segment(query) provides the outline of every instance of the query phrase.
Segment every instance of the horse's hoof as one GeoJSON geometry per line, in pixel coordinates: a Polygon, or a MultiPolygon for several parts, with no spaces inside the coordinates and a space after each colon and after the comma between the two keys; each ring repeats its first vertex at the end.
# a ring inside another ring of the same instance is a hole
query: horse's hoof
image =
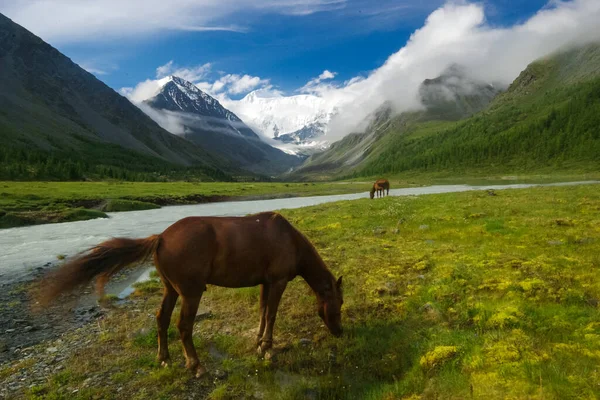
{"type": "Polygon", "coordinates": [[[207,374],[207,369],[202,366],[198,366],[196,370],[195,377],[196,378],[198,379],[202,377],[207,374]]]}
{"type": "Polygon", "coordinates": [[[264,359],[268,361],[268,360],[275,361],[276,355],[276,353],[272,350],[274,349],[268,349],[270,350],[265,351],[264,355],[264,359]]]}
{"type": "Polygon", "coordinates": [[[262,357],[263,356],[264,356],[267,351],[272,348],[272,341],[262,341],[262,343],[258,346],[257,351],[258,355],[262,357]]]}

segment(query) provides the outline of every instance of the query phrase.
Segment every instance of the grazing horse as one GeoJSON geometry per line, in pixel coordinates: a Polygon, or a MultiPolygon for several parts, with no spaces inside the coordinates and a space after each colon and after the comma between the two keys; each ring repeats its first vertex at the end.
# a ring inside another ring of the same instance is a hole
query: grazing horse
{"type": "Polygon", "coordinates": [[[151,257],[164,286],[164,294],[160,308],[157,313],[158,335],[158,360],[165,366],[169,359],[167,331],[178,296],[182,300],[178,326],[186,359],[186,365],[198,378],[207,371],[199,362],[192,338],[193,327],[200,300],[207,284],[232,288],[248,287],[260,285],[260,321],[257,339],[258,351],[261,355],[272,346],[273,329],[280,300],[288,282],[300,275],[316,294],[319,315],[334,336],[341,336],[342,277],[336,280],[310,241],[279,214],[268,212],[244,217],[190,217],[179,220],[160,234],[141,239],[113,238],[93,247],[49,274],[41,282],[37,298],[41,305],[46,305],[63,293],[90,282],[95,276],[98,294],[103,295],[104,285],[111,276],[128,265],[151,257]]]}
{"type": "Polygon", "coordinates": [[[378,179],[374,184],[370,192],[370,198],[373,199],[375,195],[375,192],[377,192],[377,197],[383,197],[384,195],[384,190],[387,190],[387,195],[389,195],[389,189],[390,185],[388,180],[386,179],[378,179]]]}

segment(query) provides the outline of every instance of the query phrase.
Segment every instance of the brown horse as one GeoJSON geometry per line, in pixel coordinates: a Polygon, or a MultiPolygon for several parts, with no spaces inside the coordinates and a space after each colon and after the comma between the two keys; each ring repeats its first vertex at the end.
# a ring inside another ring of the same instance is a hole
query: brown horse
{"type": "Polygon", "coordinates": [[[386,179],[378,179],[374,184],[370,192],[370,198],[373,199],[375,195],[375,192],[377,192],[377,197],[383,197],[384,195],[384,190],[387,190],[387,195],[389,195],[389,191],[390,185],[388,180],[386,179]]]}
{"type": "Polygon", "coordinates": [[[105,283],[111,276],[128,265],[152,257],[164,286],[164,295],[161,306],[157,313],[158,335],[158,360],[165,366],[169,359],[167,332],[173,310],[179,296],[182,300],[180,316],[177,324],[184,349],[187,366],[198,378],[207,371],[199,362],[192,339],[193,325],[201,297],[208,284],[232,288],[248,287],[260,285],[260,321],[257,339],[258,353],[262,354],[272,346],[273,329],[280,300],[288,282],[300,275],[316,294],[319,315],[333,335],[341,336],[342,277],[335,279],[309,240],[279,214],[270,212],[243,217],[190,217],[182,219],[170,226],[161,234],[142,239],[114,238],[101,243],[78,256],[43,279],[38,297],[40,304],[45,305],[62,293],[89,282],[96,276],[97,291],[102,295],[105,283]]]}

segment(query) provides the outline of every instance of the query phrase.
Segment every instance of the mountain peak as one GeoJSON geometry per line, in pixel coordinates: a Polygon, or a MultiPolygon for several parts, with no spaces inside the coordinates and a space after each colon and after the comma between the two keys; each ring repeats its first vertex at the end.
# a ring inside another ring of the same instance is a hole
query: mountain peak
{"type": "Polygon", "coordinates": [[[219,102],[187,80],[176,76],[169,76],[159,80],[160,90],[154,97],[144,101],[144,109],[158,111],[147,114],[156,119],[158,123],[164,122],[167,129],[177,126],[178,133],[183,133],[185,138],[218,155],[233,165],[238,165],[250,171],[263,174],[280,173],[298,165],[301,161],[299,157],[287,154],[280,150],[260,140],[258,135],[233,113],[222,106],[219,102]],[[164,111],[172,111],[178,114],[169,116],[170,123],[165,123],[164,111]]]}
{"type": "Polygon", "coordinates": [[[430,117],[435,119],[450,120],[457,120],[471,115],[485,108],[489,102],[501,91],[489,83],[480,81],[469,76],[469,72],[467,68],[459,64],[453,63],[446,68],[438,77],[431,79],[425,79],[422,83],[419,89],[419,93],[421,102],[426,108],[430,117]]]}
{"type": "Polygon", "coordinates": [[[160,88],[159,92],[153,97],[143,102],[157,109],[180,112],[186,112],[205,117],[212,117],[220,119],[226,119],[233,122],[241,122],[241,120],[233,113],[222,106],[219,101],[214,98],[200,89],[192,83],[182,78],[171,75],[159,80],[160,88]]]}
{"type": "MultiPolygon", "coordinates": [[[[192,102],[204,102],[216,109],[223,108],[218,101],[211,96],[201,90],[194,84],[182,78],[173,75],[162,79],[159,83],[161,84],[161,89],[159,93],[166,93],[173,98],[176,94],[180,94],[188,98],[192,102]]],[[[235,115],[233,120],[239,120],[235,115]]],[[[189,111],[182,108],[181,111],[189,111]]]]}

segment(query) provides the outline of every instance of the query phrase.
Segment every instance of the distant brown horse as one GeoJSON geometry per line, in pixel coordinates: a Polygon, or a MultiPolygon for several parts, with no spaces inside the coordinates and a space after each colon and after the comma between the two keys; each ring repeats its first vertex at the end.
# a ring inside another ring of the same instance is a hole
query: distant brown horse
{"type": "Polygon", "coordinates": [[[386,179],[379,179],[374,183],[372,188],[370,192],[370,198],[373,199],[375,195],[375,192],[377,192],[377,197],[383,197],[384,195],[384,190],[387,190],[387,195],[389,195],[389,191],[390,185],[388,180],[386,179]]]}
{"type": "Polygon", "coordinates": [[[198,377],[207,371],[199,362],[192,338],[193,326],[201,297],[208,284],[232,288],[248,287],[260,285],[260,321],[257,339],[259,355],[272,347],[273,329],[280,300],[288,282],[300,275],[316,294],[319,315],[333,335],[341,336],[342,277],[335,279],[309,240],[277,213],[261,213],[244,217],[190,217],[182,219],[170,226],[161,234],[142,239],[114,238],[95,246],[42,279],[38,296],[39,304],[46,305],[62,293],[89,282],[95,277],[99,294],[103,294],[104,285],[111,276],[128,265],[152,257],[164,286],[164,294],[161,306],[157,313],[158,335],[158,360],[165,366],[169,359],[167,332],[173,310],[179,295],[182,300],[180,316],[177,324],[184,349],[187,367],[198,377]]]}

